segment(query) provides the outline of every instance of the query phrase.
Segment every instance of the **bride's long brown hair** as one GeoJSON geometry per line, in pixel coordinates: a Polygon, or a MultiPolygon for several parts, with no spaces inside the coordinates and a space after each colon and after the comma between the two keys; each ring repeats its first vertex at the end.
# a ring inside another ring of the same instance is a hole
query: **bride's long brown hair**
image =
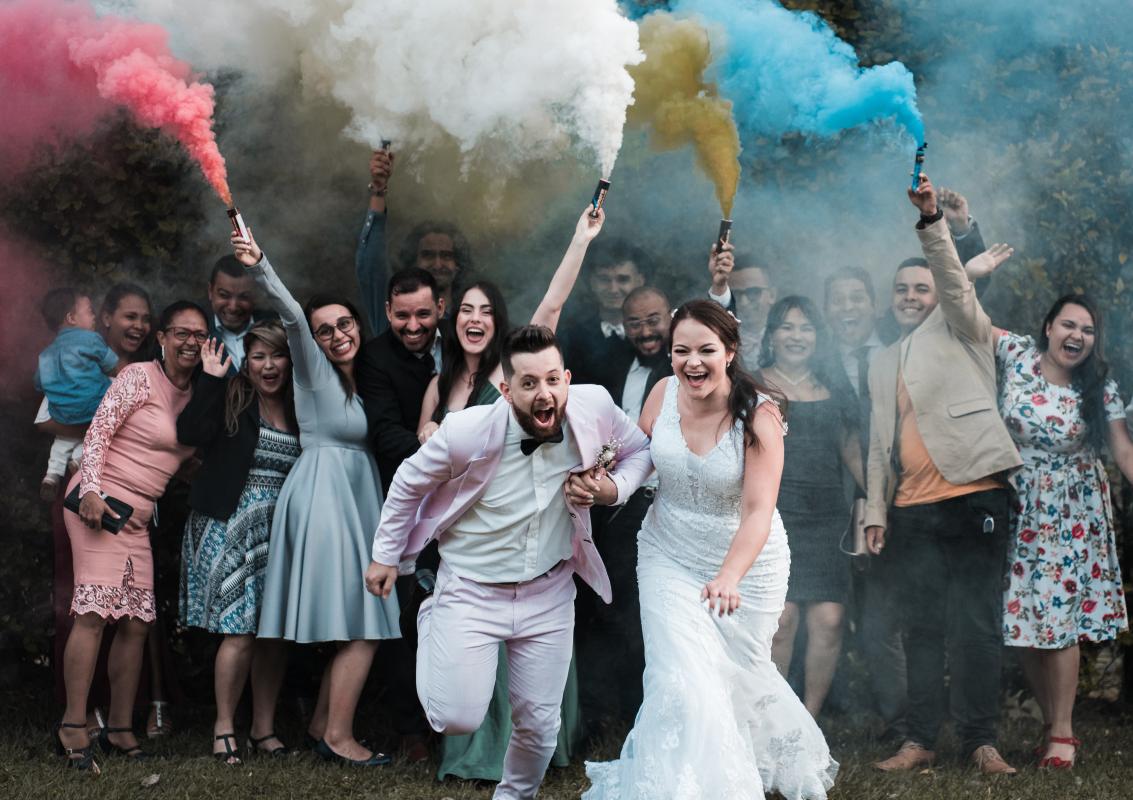
{"type": "Polygon", "coordinates": [[[743,368],[738,357],[741,339],[738,320],[716,302],[708,300],[692,300],[681,305],[673,315],[670,327],[670,342],[679,323],[690,319],[703,325],[719,337],[726,350],[735,354],[725,372],[732,383],[728,398],[728,411],[734,420],[739,419],[743,425],[745,446],[758,447],[759,443],[754,428],[754,411],[760,394],[771,397],[776,401],[783,416],[786,417],[787,401],[781,392],[760,383],[743,368]]]}

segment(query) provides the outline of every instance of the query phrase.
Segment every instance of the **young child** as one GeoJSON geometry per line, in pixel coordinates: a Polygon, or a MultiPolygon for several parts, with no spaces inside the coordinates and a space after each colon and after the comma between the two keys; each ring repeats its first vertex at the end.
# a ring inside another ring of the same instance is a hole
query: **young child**
{"type": "MultiPolygon", "coordinates": [[[[40,308],[47,325],[58,334],[53,342],[39,355],[35,381],[36,389],[44,394],[48,413],[52,420],[65,425],[88,425],[118,368],[118,357],[95,330],[96,319],[90,297],[69,288],[58,288],[47,293],[40,308]]],[[[58,485],[64,475],[69,461],[77,461],[81,458],[82,439],[57,435],[51,448],[47,471],[41,483],[40,494],[44,500],[52,500],[56,496],[58,485]]]]}

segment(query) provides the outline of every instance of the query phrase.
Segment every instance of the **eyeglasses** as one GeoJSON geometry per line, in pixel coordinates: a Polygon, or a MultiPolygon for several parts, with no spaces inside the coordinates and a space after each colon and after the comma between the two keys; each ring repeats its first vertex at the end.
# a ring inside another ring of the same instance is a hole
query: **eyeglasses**
{"type": "Polygon", "coordinates": [[[194,330],[182,327],[168,327],[164,331],[173,337],[177,342],[182,343],[186,342],[191,336],[197,344],[203,344],[209,337],[209,332],[201,330],[194,330]]]}
{"type": "Polygon", "coordinates": [[[749,303],[756,303],[761,299],[765,292],[769,291],[769,287],[751,287],[744,289],[732,289],[733,294],[749,303]]]}
{"type": "Polygon", "coordinates": [[[631,318],[626,320],[624,324],[625,329],[630,332],[636,332],[642,330],[647,326],[652,328],[660,326],[664,319],[661,315],[654,314],[644,319],[631,318]]]}
{"type": "Polygon", "coordinates": [[[337,319],[333,325],[329,324],[322,325],[314,331],[314,335],[319,341],[330,342],[333,338],[336,330],[345,334],[350,332],[355,329],[356,321],[353,316],[344,316],[337,319]]]}

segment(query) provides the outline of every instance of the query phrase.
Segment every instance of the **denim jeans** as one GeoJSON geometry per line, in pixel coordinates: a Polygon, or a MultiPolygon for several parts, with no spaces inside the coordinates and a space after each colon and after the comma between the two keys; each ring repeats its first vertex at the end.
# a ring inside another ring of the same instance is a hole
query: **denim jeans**
{"type": "Polygon", "coordinates": [[[891,509],[888,546],[904,619],[908,676],[908,738],[930,749],[934,747],[945,713],[945,669],[950,668],[949,706],[965,755],[984,744],[994,744],[999,713],[1002,642],[1003,584],[1008,538],[1008,490],[999,489],[979,492],[931,504],[891,509]]]}

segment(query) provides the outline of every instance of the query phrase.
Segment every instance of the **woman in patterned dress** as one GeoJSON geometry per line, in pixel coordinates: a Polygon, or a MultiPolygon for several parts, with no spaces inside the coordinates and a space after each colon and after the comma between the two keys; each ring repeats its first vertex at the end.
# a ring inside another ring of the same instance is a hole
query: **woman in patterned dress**
{"type": "Polygon", "coordinates": [[[1080,642],[1112,641],[1128,624],[1115,543],[1109,482],[1099,454],[1106,445],[1124,476],[1133,481],[1133,446],[1125,426],[1123,405],[1115,382],[1108,378],[1102,343],[1102,321],[1090,300],[1080,295],[1060,297],[1048,313],[1036,340],[1000,331],[996,351],[1000,377],[999,407],[1025,465],[1009,477],[1016,493],[1013,544],[1009,552],[1009,581],[1004,600],[1004,642],[1020,649],[1021,662],[1043,714],[1046,736],[1040,766],[1072,767],[1079,743],[1073,736],[1071,718],[1078,682],[1080,642]]]}
{"type": "Polygon", "coordinates": [[[214,679],[217,710],[212,753],[230,765],[239,762],[233,715],[250,672],[254,713],[247,748],[283,756],[288,750],[274,734],[274,712],[285,668],[285,653],[280,640],[256,639],[273,513],[283,482],[300,452],[294,407],[290,354],[284,329],[278,321],[256,323],[244,338],[245,358],[238,374],[227,380],[232,358],[225,357],[223,344],[211,339],[202,350],[202,371],[196,380],[193,397],[177,420],[179,442],[204,449],[204,463],[194,482],[182,545],[181,618],[184,624],[224,635],[215,658],[214,679]]]}
{"type": "Polygon", "coordinates": [[[67,486],[68,493],[78,487],[81,500],[79,513],[63,512],[73,555],[74,589],[70,612],[76,617],[64,653],[64,675],[67,698],[66,711],[57,729],[58,749],[72,767],[97,772],[86,727],[87,699],[104,629],[109,620],[117,621],[117,630],[109,657],[111,696],[108,724],[99,734],[99,744],[105,752],[118,752],[135,759],[143,754],[131,729],[133,707],[147,633],[156,618],[153,557],[147,528],[155,502],[193,449],[176,441],[176,417],[190,400],[192,374],[199,364],[202,344],[208,339],[208,325],[204,312],[192,302],[180,301],[164,309],[156,334],[163,359],[127,365],[119,374],[101,401],[86,435],[80,469],[67,486]],[[100,526],[104,514],[114,515],[103,498],[109,496],[125,502],[134,510],[118,534],[109,533],[100,526]]]}

